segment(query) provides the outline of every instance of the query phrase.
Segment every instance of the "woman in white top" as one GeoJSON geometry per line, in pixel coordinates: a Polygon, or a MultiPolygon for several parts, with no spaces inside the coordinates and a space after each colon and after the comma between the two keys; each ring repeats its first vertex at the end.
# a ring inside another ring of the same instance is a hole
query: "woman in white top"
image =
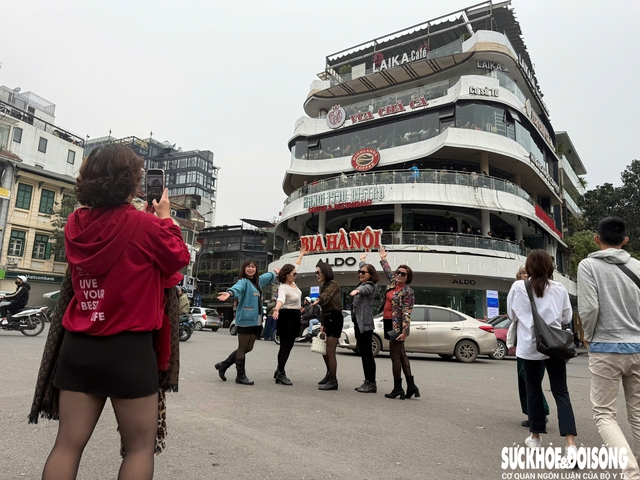
{"type": "Polygon", "coordinates": [[[540,433],[546,433],[546,427],[543,403],[541,365],[545,365],[548,372],[549,380],[558,411],[559,428],[561,436],[565,436],[567,445],[565,450],[566,456],[575,458],[577,453],[574,437],[577,433],[574,415],[568,392],[565,361],[544,355],[537,351],[531,306],[527,292],[525,282],[529,281],[533,290],[535,304],[540,316],[548,325],[559,329],[571,322],[572,310],[567,291],[561,283],[552,280],[554,268],[551,256],[543,250],[533,250],[528,256],[525,265],[529,279],[514,282],[507,298],[507,313],[512,320],[517,322],[517,336],[516,355],[523,361],[527,391],[527,410],[531,435],[525,441],[526,445],[533,448],[541,446],[540,433]]]}
{"type": "Polygon", "coordinates": [[[299,256],[294,265],[290,264],[285,264],[280,270],[277,278],[280,283],[276,305],[273,311],[273,317],[277,322],[277,330],[280,340],[280,348],[278,354],[278,365],[274,374],[275,382],[284,385],[292,385],[292,383],[287,377],[285,371],[285,366],[296,338],[299,334],[301,323],[301,303],[302,293],[295,283],[297,272],[297,268],[300,264],[303,256],[307,253],[305,249],[301,249],[299,256]]]}

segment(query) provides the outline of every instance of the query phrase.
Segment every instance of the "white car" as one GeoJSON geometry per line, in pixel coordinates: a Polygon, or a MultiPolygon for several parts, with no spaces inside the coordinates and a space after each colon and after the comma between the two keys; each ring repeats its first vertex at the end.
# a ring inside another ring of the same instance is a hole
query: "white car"
{"type": "Polygon", "coordinates": [[[214,332],[220,328],[220,319],[217,311],[214,309],[202,307],[193,307],[189,310],[193,317],[193,321],[195,326],[195,329],[199,331],[203,329],[210,329],[214,332]]]}
{"type": "MultiPolygon", "coordinates": [[[[427,305],[415,305],[411,316],[410,333],[405,342],[405,352],[437,354],[443,358],[451,359],[454,355],[460,361],[466,363],[474,362],[478,355],[488,355],[493,354],[497,346],[497,340],[492,326],[449,308],[427,305]]],[[[374,357],[380,352],[389,350],[389,342],[384,337],[382,315],[374,317],[375,326],[373,335],[372,346],[374,357]]],[[[352,322],[345,322],[338,346],[356,351],[355,333],[352,322]]]]}

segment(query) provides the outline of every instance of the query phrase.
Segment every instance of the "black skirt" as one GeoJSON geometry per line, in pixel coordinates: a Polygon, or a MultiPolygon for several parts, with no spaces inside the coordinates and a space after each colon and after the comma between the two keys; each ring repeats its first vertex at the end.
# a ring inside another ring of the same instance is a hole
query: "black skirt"
{"type": "Polygon", "coordinates": [[[159,386],[156,356],[153,346],[153,332],[124,332],[111,336],[94,336],[66,331],[64,337],[56,366],[53,383],[58,389],[85,393],[103,397],[131,399],[145,397],[158,392],[159,386]]]}

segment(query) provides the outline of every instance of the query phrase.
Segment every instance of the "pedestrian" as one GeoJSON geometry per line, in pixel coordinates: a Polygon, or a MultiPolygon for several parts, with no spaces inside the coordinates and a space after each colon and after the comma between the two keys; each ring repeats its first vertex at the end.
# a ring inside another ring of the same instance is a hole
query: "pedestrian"
{"type": "MultiPolygon", "coordinates": [[[[521,421],[521,427],[529,428],[528,412],[527,407],[527,401],[526,382],[524,370],[524,362],[520,357],[516,357],[517,363],[517,374],[518,390],[522,413],[527,416],[526,420],[521,421]]],[[[508,336],[508,340],[513,334],[514,342],[512,343],[507,342],[507,348],[515,347],[515,339],[517,338],[513,332],[517,330],[517,319],[514,320],[509,327],[508,336]]],[[[515,277],[516,281],[521,280],[527,280],[528,278],[525,265],[522,265],[515,277]]],[[[548,423],[549,407],[543,392],[542,397],[545,419],[545,423],[548,423]]],[[[541,381],[544,377],[545,369],[544,363],[541,363],[540,373],[541,381]]]]}
{"type": "Polygon", "coordinates": [[[578,297],[579,313],[584,331],[584,343],[589,351],[589,366],[591,373],[591,388],[590,395],[593,406],[595,423],[604,443],[611,448],[626,449],[629,454],[627,467],[624,471],[629,479],[640,479],[640,365],[640,263],[621,248],[628,243],[627,224],[619,217],[607,217],[599,222],[594,240],[601,249],[581,261],[578,268],[578,297]],[[631,426],[634,449],[630,447],[618,424],[616,403],[621,382],[626,399],[627,417],[631,426]]]}
{"type": "Polygon", "coordinates": [[[262,305],[261,299],[262,295],[262,290],[265,286],[274,281],[279,270],[258,275],[258,262],[253,259],[248,259],[241,265],[238,282],[225,292],[221,293],[217,297],[219,301],[226,301],[233,296],[237,304],[235,322],[238,333],[238,348],[231,353],[228,358],[214,365],[221,379],[226,382],[225,371],[235,363],[237,372],[235,383],[246,385],[251,385],[255,383],[247,378],[245,369],[246,355],[252,350],[256,340],[261,333],[262,305]]]}
{"type": "Polygon", "coordinates": [[[178,286],[177,288],[179,296],[180,310],[180,315],[188,315],[190,311],[190,307],[189,300],[185,292],[184,292],[183,288],[178,286]]]}
{"type": "Polygon", "coordinates": [[[388,262],[386,250],[382,245],[379,250],[380,262],[384,272],[390,282],[385,292],[381,309],[383,313],[384,337],[389,340],[390,353],[394,383],[393,391],[385,395],[384,397],[405,399],[405,392],[402,387],[402,372],[404,372],[407,384],[406,398],[411,398],[411,396],[420,397],[420,393],[414,381],[409,360],[406,354],[404,343],[410,332],[410,321],[415,299],[413,290],[409,286],[413,278],[413,273],[410,267],[404,264],[397,267],[396,271],[392,273],[388,262]],[[397,335],[395,339],[390,338],[389,332],[395,332],[397,335]]]}
{"type": "Polygon", "coordinates": [[[318,384],[320,390],[338,390],[336,347],[343,328],[344,319],[342,313],[341,291],[340,286],[334,279],[334,274],[330,264],[323,262],[318,262],[315,272],[317,280],[322,284],[319,297],[314,303],[322,308],[321,332],[325,333],[326,339],[326,354],[322,356],[326,367],[326,375],[318,384]]]}
{"type": "Polygon", "coordinates": [[[418,165],[414,163],[410,169],[408,169],[412,172],[411,174],[411,178],[414,182],[414,183],[420,178],[420,174],[419,169],[417,166],[418,165]]]}
{"type": "Polygon", "coordinates": [[[372,345],[374,325],[373,314],[373,306],[376,289],[376,285],[379,280],[375,267],[365,262],[367,254],[365,253],[360,256],[358,275],[359,282],[355,289],[351,291],[350,295],[353,299],[351,309],[351,313],[355,331],[356,347],[361,357],[364,375],[364,383],[354,390],[363,393],[377,393],[375,360],[373,356],[372,345]]]}
{"type": "Polygon", "coordinates": [[[278,274],[278,280],[280,283],[276,305],[273,312],[273,317],[277,324],[276,326],[280,341],[280,345],[277,360],[277,368],[274,374],[275,383],[289,386],[293,383],[287,378],[285,371],[285,367],[296,338],[299,336],[300,329],[301,305],[302,292],[297,286],[295,282],[297,274],[297,269],[300,265],[302,258],[307,252],[302,248],[294,265],[290,264],[283,265],[278,274]]]}
{"type": "MultiPolygon", "coordinates": [[[[159,381],[159,369],[168,370],[174,358],[171,352],[171,330],[177,332],[178,300],[175,286],[181,278],[177,271],[189,264],[190,256],[179,227],[170,217],[171,206],[166,188],[160,199],[138,211],[131,203],[141,185],[144,160],[123,144],[110,144],[94,149],[81,165],[74,192],[83,207],[70,214],[65,227],[65,250],[70,273],[65,278],[43,356],[30,421],[36,421],[38,413],[54,418],[59,413],[59,428],[55,444],[44,466],[43,479],[76,478],[82,454],[109,397],[117,420],[124,456],[118,478],[152,479],[154,470],[154,452],[159,431],[159,401],[164,401],[164,390],[159,381]],[[48,400],[41,398],[40,386],[46,382],[45,370],[50,359],[55,368],[52,380],[54,396],[59,390],[58,411],[53,400],[49,411],[44,405],[48,400]],[[50,351],[56,341],[53,336],[60,338],[61,344],[55,361],[50,351]],[[166,301],[171,304],[171,320],[164,307],[166,301]],[[128,278],[128,283],[123,287],[122,278],[128,278]]],[[[167,388],[177,390],[177,369],[175,383],[167,388]]]]}
{"type": "Polygon", "coordinates": [[[516,355],[523,361],[527,391],[527,406],[530,434],[525,441],[526,446],[537,449],[542,444],[540,434],[546,432],[542,390],[541,364],[545,365],[558,411],[558,416],[560,435],[566,437],[565,457],[570,461],[578,457],[574,438],[577,434],[575,420],[567,386],[566,365],[564,360],[547,356],[537,351],[532,310],[525,281],[531,286],[536,307],[542,319],[550,326],[559,329],[571,322],[572,312],[568,293],[562,283],[552,280],[554,270],[552,257],[544,250],[539,249],[531,251],[526,260],[525,266],[529,279],[514,282],[507,297],[507,314],[513,322],[517,317],[517,336],[516,355]]]}
{"type": "Polygon", "coordinates": [[[263,331],[264,340],[267,341],[273,340],[274,336],[274,332],[276,327],[276,322],[273,316],[274,306],[269,309],[265,323],[264,332],[263,331]]]}

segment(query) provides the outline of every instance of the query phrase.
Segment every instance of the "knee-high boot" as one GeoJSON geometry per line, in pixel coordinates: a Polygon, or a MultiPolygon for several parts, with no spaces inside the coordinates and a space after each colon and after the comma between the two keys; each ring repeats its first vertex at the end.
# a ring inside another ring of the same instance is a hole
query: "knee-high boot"
{"type": "Polygon", "coordinates": [[[236,366],[237,372],[236,383],[246,385],[252,385],[255,383],[249,380],[246,376],[245,367],[245,358],[241,359],[236,359],[236,366]]]}
{"type": "Polygon", "coordinates": [[[236,355],[237,351],[235,351],[230,354],[228,358],[221,362],[215,363],[215,369],[218,370],[219,377],[224,381],[226,381],[226,377],[225,374],[227,369],[231,367],[236,361],[236,355]]]}

